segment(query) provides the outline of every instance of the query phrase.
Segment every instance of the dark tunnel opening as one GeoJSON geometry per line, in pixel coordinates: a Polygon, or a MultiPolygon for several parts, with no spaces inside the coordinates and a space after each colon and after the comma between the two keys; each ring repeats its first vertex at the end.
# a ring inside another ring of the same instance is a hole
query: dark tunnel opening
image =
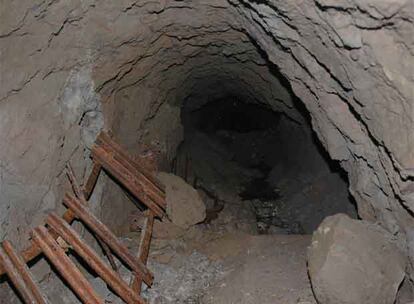
{"type": "Polygon", "coordinates": [[[357,215],[354,203],[348,192],[348,184],[346,176],[338,163],[331,160],[311,129],[309,119],[298,106],[304,120],[300,123],[293,120],[282,112],[278,112],[263,103],[251,102],[235,95],[230,95],[210,101],[194,109],[185,103],[182,109],[182,121],[184,128],[184,140],[179,149],[176,161],[184,163],[182,172],[174,172],[189,181],[212,202],[207,205],[207,223],[220,222],[220,217],[233,219],[235,228],[261,234],[311,234],[326,216],[344,212],[355,219],[357,215]]]}

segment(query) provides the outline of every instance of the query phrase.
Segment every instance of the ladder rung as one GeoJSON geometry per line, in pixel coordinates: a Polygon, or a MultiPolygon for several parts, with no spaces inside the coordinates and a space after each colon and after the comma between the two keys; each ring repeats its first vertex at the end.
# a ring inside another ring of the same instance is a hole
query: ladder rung
{"type": "MultiPolygon", "coordinates": [[[[73,170],[70,164],[70,163],[66,166],[67,171],[67,175],[76,196],[80,198],[82,198],[82,202],[84,202],[86,206],[86,201],[83,190],[82,190],[77,181],[73,170]]],[[[101,240],[98,235],[97,240],[98,242],[101,247],[102,248],[110,263],[112,268],[116,271],[118,270],[115,260],[109,248],[106,243],[101,240]]]]}
{"type": "Polygon", "coordinates": [[[114,158],[121,164],[135,175],[147,190],[152,199],[160,205],[160,206],[165,207],[165,191],[164,187],[155,177],[152,173],[145,171],[145,169],[137,165],[131,157],[116,143],[107,136],[101,134],[98,138],[98,145],[107,152],[113,155],[114,158]]]}
{"type": "MultiPolygon", "coordinates": [[[[144,174],[133,165],[133,160],[121,154],[111,146],[104,142],[100,142],[99,144],[94,146],[92,150],[92,156],[96,158],[96,152],[103,154],[101,157],[104,156],[112,158],[112,161],[116,163],[116,169],[123,169],[123,171],[128,172],[133,175],[142,188],[146,191],[151,198],[153,200],[162,207],[165,205],[165,192],[162,190],[155,184],[144,174]]],[[[105,167],[105,163],[101,165],[105,167]]]]}
{"type": "Polygon", "coordinates": [[[102,299],[97,295],[88,281],[81,273],[74,263],[70,259],[49,233],[45,227],[41,226],[36,228],[32,232],[33,239],[51,263],[55,266],[57,270],[69,284],[72,289],[79,297],[83,303],[92,304],[103,304],[102,299]]]}
{"type": "Polygon", "coordinates": [[[60,235],[65,241],[71,245],[74,251],[78,253],[81,258],[115,291],[126,303],[133,304],[145,304],[146,302],[128,286],[116,272],[106,265],[94,250],[83,241],[75,230],[58,216],[54,213],[50,213],[47,219],[47,224],[60,235]]]}
{"type": "MultiPolygon", "coordinates": [[[[144,228],[142,231],[141,238],[139,246],[138,255],[138,259],[144,264],[146,264],[148,259],[150,245],[153,228],[154,220],[154,214],[149,210],[146,211],[147,215],[144,224],[144,228]]],[[[131,286],[136,293],[140,294],[141,292],[142,278],[139,276],[135,276],[132,281],[131,286]]]]}
{"type": "Polygon", "coordinates": [[[139,179],[139,181],[150,197],[159,205],[164,208],[166,207],[165,198],[165,192],[162,190],[155,184],[144,174],[137,169],[133,164],[132,159],[126,156],[124,156],[116,151],[112,147],[105,143],[100,143],[99,147],[106,151],[108,154],[112,154],[114,159],[121,165],[139,179]]]}
{"type": "Polygon", "coordinates": [[[95,162],[93,164],[92,170],[86,182],[83,187],[83,191],[84,195],[87,200],[89,199],[95,186],[99,176],[102,166],[99,164],[95,162]]]}
{"type": "Polygon", "coordinates": [[[138,177],[128,170],[112,157],[112,155],[99,146],[94,146],[93,151],[92,150],[94,159],[101,163],[103,167],[130,191],[136,197],[149,208],[158,216],[162,218],[165,214],[161,207],[156,203],[148,196],[137,178],[138,177]]]}
{"type": "Polygon", "coordinates": [[[101,132],[98,137],[97,139],[97,143],[102,144],[102,143],[106,143],[110,145],[113,149],[123,157],[131,162],[138,171],[142,172],[146,177],[149,180],[161,190],[161,192],[165,192],[165,188],[163,184],[155,177],[154,177],[152,173],[134,160],[129,156],[119,144],[115,141],[105,132],[101,132]]]}
{"type": "Polygon", "coordinates": [[[7,254],[19,273],[26,284],[31,291],[36,301],[35,303],[46,303],[45,297],[43,296],[30,271],[29,268],[25,262],[22,257],[8,240],[4,240],[2,244],[4,250],[7,254]]]}
{"type": "Polygon", "coordinates": [[[16,252],[10,243],[4,240],[2,248],[0,246],[0,262],[5,269],[8,276],[15,287],[18,291],[22,298],[25,303],[30,304],[46,304],[45,298],[41,294],[40,290],[34,281],[32,276],[27,266],[22,259],[16,252]]]}
{"type": "Polygon", "coordinates": [[[64,204],[74,212],[79,219],[83,222],[110,247],[115,254],[134,271],[138,274],[141,274],[145,283],[151,287],[153,280],[153,275],[142,262],[132,256],[124,245],[120,243],[115,235],[81,203],[78,199],[67,193],[64,198],[64,204]]]}

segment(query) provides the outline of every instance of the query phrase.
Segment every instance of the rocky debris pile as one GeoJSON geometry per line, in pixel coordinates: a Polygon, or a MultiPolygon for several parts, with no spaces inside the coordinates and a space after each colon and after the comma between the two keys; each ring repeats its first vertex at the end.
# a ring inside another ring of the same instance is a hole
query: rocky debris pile
{"type": "Polygon", "coordinates": [[[397,291],[405,275],[405,259],[392,237],[388,232],[376,225],[364,221],[354,220],[343,214],[339,214],[325,219],[313,236],[312,241],[308,254],[308,269],[314,292],[319,304],[390,304],[395,303],[397,291]]]}
{"type": "MultiPolygon", "coordinates": [[[[223,265],[221,261],[212,261],[204,253],[190,249],[187,242],[179,239],[161,240],[155,239],[151,248],[150,257],[148,263],[148,267],[155,274],[153,286],[150,288],[143,284],[142,296],[147,299],[149,304],[171,304],[182,303],[193,304],[200,303],[198,300],[212,284],[217,284],[229,271],[228,267],[223,265]]],[[[50,303],[57,304],[80,304],[80,302],[70,289],[69,289],[59,280],[55,279],[56,274],[53,274],[51,278],[45,281],[42,285],[43,290],[48,290],[48,296],[50,303]],[[50,288],[50,283],[54,283],[54,289],[50,288]]],[[[110,290],[104,281],[98,277],[95,277],[89,274],[88,277],[93,289],[103,298],[103,303],[120,304],[124,303],[121,299],[110,290]]],[[[132,278],[132,272],[128,269],[115,257],[119,270],[119,274],[125,282],[130,282],[132,278]]],[[[139,238],[130,238],[126,237],[121,239],[131,252],[137,252],[138,248],[139,238]]],[[[15,304],[21,303],[19,302],[12,302],[15,304]]]]}
{"type": "MultiPolygon", "coordinates": [[[[179,241],[171,241],[168,246],[154,253],[148,262],[148,266],[155,274],[153,286],[148,289],[144,283],[143,288],[142,296],[147,299],[149,304],[162,304],[183,303],[194,304],[199,303],[198,300],[211,285],[217,283],[227,272],[224,266],[218,261],[211,261],[202,253],[195,251],[188,253],[176,247],[186,246],[179,241]]],[[[98,278],[92,280],[93,287],[104,297],[104,303],[120,304],[124,302],[111,292],[102,280],[98,278]]],[[[120,264],[120,274],[127,283],[131,280],[131,272],[120,264]]]]}
{"type": "Polygon", "coordinates": [[[143,295],[150,300],[150,304],[159,304],[182,303],[195,304],[200,303],[199,301],[205,290],[224,276],[226,272],[222,265],[217,261],[211,261],[204,255],[195,251],[191,255],[187,256],[176,254],[174,258],[167,264],[151,262],[149,266],[155,273],[162,274],[155,278],[153,287],[144,291],[143,295]]]}

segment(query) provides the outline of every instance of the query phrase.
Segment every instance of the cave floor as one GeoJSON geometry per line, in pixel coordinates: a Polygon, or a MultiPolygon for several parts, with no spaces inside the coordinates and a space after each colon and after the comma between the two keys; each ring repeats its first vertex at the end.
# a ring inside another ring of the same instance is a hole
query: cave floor
{"type": "Polygon", "coordinates": [[[209,257],[222,259],[223,263],[230,265],[232,270],[221,280],[207,290],[200,303],[222,304],[237,303],[249,304],[260,303],[278,303],[283,304],[298,303],[307,304],[316,303],[313,296],[307,274],[306,265],[306,248],[310,242],[310,237],[301,235],[240,235],[235,234],[226,236],[206,245],[205,249],[209,257]]]}
{"type": "MultiPolygon", "coordinates": [[[[311,235],[285,235],[279,234],[261,235],[229,229],[230,223],[220,229],[215,226],[202,224],[194,226],[180,236],[168,234],[161,238],[153,238],[148,264],[155,277],[153,286],[149,290],[144,284],[142,295],[147,299],[149,304],[243,304],[316,304],[307,274],[306,259],[306,250],[311,241],[311,235]]],[[[64,286],[53,274],[42,283],[42,289],[54,292],[48,294],[51,303],[71,304],[80,302],[69,289],[64,286]]],[[[90,277],[90,281],[94,289],[103,297],[104,303],[121,304],[122,300],[115,296],[101,279],[90,277]]],[[[139,233],[131,233],[121,239],[132,252],[136,252],[139,241],[139,233]]],[[[128,283],[131,278],[131,272],[119,263],[121,276],[128,283]]]]}
{"type": "Polygon", "coordinates": [[[150,268],[155,272],[155,280],[153,288],[144,291],[144,296],[148,297],[150,303],[229,304],[233,303],[250,304],[260,303],[295,304],[315,304],[306,268],[306,249],[312,238],[308,235],[254,235],[243,232],[220,232],[208,230],[203,227],[198,227],[187,233],[182,239],[160,240],[155,239],[149,262],[150,268]]]}

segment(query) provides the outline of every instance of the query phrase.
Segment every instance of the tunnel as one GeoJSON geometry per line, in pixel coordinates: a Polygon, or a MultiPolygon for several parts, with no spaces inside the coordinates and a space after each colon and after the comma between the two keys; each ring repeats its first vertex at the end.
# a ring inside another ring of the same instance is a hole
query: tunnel
{"type": "MultiPolygon", "coordinates": [[[[201,104],[189,97],[181,108],[181,119],[183,127],[183,140],[177,151],[173,171],[193,185],[206,196],[210,196],[210,205],[206,210],[216,217],[213,211],[222,210],[234,215],[236,227],[249,228],[251,233],[263,233],[312,234],[325,217],[339,213],[344,213],[356,219],[356,211],[349,193],[346,176],[338,164],[329,157],[311,129],[309,119],[297,109],[297,120],[280,112],[273,110],[271,106],[256,99],[252,100],[247,96],[240,96],[245,89],[236,86],[232,92],[220,92],[223,86],[216,85],[213,90],[219,91],[209,95],[221,98],[205,101],[201,104]]],[[[297,107],[301,106],[296,99],[297,107]]],[[[295,99],[290,91],[291,99],[295,99]]]]}
{"type": "MultiPolygon", "coordinates": [[[[155,219],[148,265],[154,273],[154,286],[142,289],[143,297],[150,303],[197,303],[406,304],[414,301],[414,226],[412,106],[413,102],[413,1],[353,1],[213,0],[31,1],[6,1],[1,4],[0,51],[0,241],[11,241],[19,252],[31,245],[33,228],[43,225],[51,211],[61,215],[67,209],[61,202],[72,189],[65,170],[70,163],[77,178],[84,184],[94,167],[93,151],[103,131],[123,148],[131,161],[144,160],[147,170],[165,185],[167,217],[155,219]]],[[[107,170],[103,170],[88,201],[91,212],[130,248],[136,248],[143,233],[141,221],[147,207],[107,170]]],[[[40,255],[27,263],[51,304],[82,303],[46,258],[40,255]]],[[[80,268],[94,288],[105,293],[102,300],[123,304],[100,279],[98,274],[80,262],[80,268]]],[[[6,274],[0,271],[0,303],[24,303],[6,274]]],[[[91,231],[76,221],[75,229],[104,259],[107,254],[91,231]]],[[[65,249],[73,260],[79,262],[80,258],[70,246],[65,249]]],[[[124,279],[127,268],[119,266],[118,273],[124,279]]]]}

